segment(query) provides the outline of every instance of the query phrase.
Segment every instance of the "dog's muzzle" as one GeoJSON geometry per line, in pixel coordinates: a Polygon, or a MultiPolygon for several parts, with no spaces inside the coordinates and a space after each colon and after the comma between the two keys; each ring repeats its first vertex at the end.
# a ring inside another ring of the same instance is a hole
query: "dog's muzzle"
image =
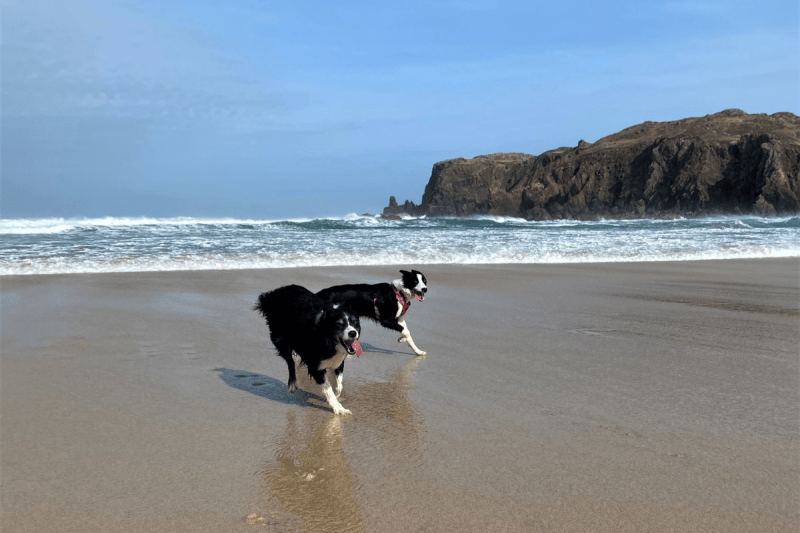
{"type": "Polygon", "coordinates": [[[358,358],[362,353],[362,349],[357,339],[358,337],[358,332],[353,328],[349,328],[346,332],[346,337],[342,338],[341,342],[349,355],[355,354],[358,358]]]}

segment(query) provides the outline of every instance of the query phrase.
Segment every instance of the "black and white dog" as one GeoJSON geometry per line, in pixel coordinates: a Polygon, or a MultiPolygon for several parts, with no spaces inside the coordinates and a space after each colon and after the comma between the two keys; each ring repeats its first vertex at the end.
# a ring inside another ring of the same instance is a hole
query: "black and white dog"
{"type": "MultiPolygon", "coordinates": [[[[305,288],[297,285],[288,285],[260,295],[253,309],[263,314],[270,331],[270,337],[280,356],[286,361],[289,370],[288,391],[293,394],[298,388],[296,371],[300,372],[302,379],[305,371],[337,415],[350,414],[337,399],[341,394],[345,358],[351,354],[361,355],[362,350],[358,340],[361,330],[358,315],[350,311],[346,305],[326,301],[305,288]]],[[[304,379],[303,384],[312,381],[304,379]]]]}
{"type": "Polygon", "coordinates": [[[422,302],[427,292],[427,281],[424,275],[416,270],[409,271],[401,270],[402,277],[390,283],[370,284],[351,284],[335,286],[319,291],[317,295],[333,303],[341,303],[348,306],[354,314],[377,321],[381,326],[403,333],[397,342],[407,342],[417,356],[423,356],[427,353],[422,351],[415,345],[405,322],[405,316],[414,298],[422,302]]]}

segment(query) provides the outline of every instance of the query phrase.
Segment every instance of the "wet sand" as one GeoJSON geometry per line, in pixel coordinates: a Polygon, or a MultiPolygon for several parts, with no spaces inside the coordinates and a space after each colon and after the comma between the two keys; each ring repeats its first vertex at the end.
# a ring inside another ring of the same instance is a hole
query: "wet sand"
{"type": "Polygon", "coordinates": [[[286,364],[274,354],[263,320],[249,309],[260,291],[295,282],[314,289],[350,281],[379,282],[396,278],[397,267],[377,267],[0,277],[2,336],[0,371],[0,472],[3,532],[251,531],[611,531],[800,531],[800,261],[792,259],[692,262],[563,265],[421,266],[431,286],[427,300],[413,305],[407,320],[416,344],[429,354],[420,360],[391,332],[365,321],[362,334],[363,357],[347,359],[342,404],[354,414],[336,418],[322,399],[306,393],[288,394],[286,364]]]}

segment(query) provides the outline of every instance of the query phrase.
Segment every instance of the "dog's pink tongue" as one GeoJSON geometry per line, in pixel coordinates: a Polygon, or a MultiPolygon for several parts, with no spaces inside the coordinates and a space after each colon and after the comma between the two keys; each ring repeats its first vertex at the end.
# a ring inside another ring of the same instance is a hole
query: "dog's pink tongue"
{"type": "Polygon", "coordinates": [[[422,297],[420,295],[416,294],[415,293],[415,297],[418,301],[422,301],[422,297]]]}
{"type": "Polygon", "coordinates": [[[362,349],[358,341],[354,340],[352,345],[355,350],[355,352],[358,358],[362,353],[362,349]]]}

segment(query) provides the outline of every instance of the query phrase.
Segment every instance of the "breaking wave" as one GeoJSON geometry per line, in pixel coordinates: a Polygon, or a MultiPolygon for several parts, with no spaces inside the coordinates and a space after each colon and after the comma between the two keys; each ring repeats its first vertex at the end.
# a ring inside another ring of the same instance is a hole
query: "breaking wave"
{"type": "Polygon", "coordinates": [[[273,220],[221,218],[180,218],[0,219],[0,275],[229,269],[259,269],[319,266],[384,265],[628,262],[779,257],[800,257],[800,217],[765,218],[757,217],[714,217],[664,220],[532,221],[508,217],[435,218],[409,217],[399,220],[384,220],[376,216],[351,214],[340,218],[273,220]]]}

